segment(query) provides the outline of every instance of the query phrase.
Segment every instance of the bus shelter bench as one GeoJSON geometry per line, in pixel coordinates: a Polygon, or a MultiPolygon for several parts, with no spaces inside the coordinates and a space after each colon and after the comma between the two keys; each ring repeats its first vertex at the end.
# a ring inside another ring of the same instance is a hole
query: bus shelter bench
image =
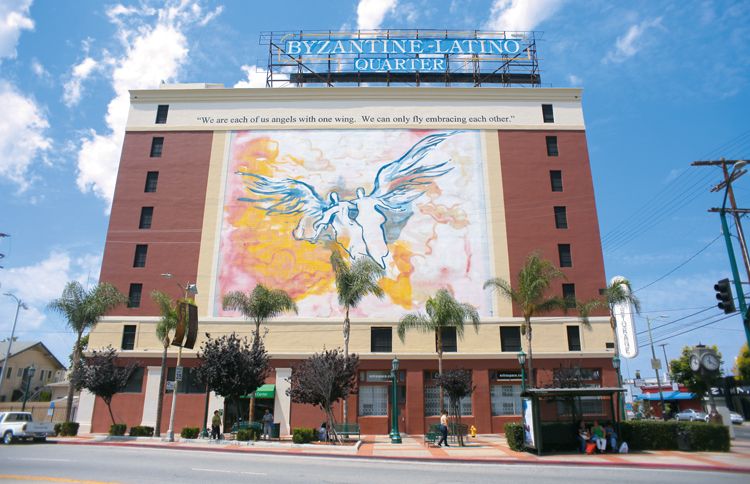
{"type": "Polygon", "coordinates": [[[360,439],[360,425],[355,423],[338,423],[334,425],[334,430],[337,435],[344,437],[348,437],[356,435],[358,440],[360,439]]]}
{"type": "Polygon", "coordinates": [[[430,425],[428,432],[425,433],[424,438],[424,442],[428,445],[436,445],[437,441],[439,440],[441,435],[440,431],[440,427],[438,424],[430,425]]]}

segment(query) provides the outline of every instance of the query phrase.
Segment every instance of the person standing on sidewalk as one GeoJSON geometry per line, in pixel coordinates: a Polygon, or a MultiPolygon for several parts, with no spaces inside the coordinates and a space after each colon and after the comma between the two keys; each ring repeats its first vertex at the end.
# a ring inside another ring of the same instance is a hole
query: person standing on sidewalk
{"type": "Polygon", "coordinates": [[[272,428],[274,421],[274,417],[267,408],[262,418],[263,428],[263,438],[270,440],[272,432],[272,428]]]}
{"type": "Polygon", "coordinates": [[[448,412],[444,410],[440,418],[440,427],[441,437],[437,445],[439,448],[443,442],[446,447],[450,446],[447,444],[448,429],[448,412]]]}
{"type": "Polygon", "coordinates": [[[214,414],[212,418],[212,426],[211,439],[219,439],[220,435],[221,417],[218,410],[215,410],[214,414]]]}

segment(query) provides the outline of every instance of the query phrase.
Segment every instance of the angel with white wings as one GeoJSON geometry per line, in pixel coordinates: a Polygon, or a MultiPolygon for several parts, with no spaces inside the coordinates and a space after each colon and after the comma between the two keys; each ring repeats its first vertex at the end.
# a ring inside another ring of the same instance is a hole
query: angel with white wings
{"type": "Polygon", "coordinates": [[[425,136],[399,158],[381,167],[376,175],[373,188],[369,194],[361,187],[356,188],[356,199],[341,201],[337,192],[331,192],[325,202],[313,187],[303,181],[287,178],[278,180],[259,175],[241,172],[237,173],[247,178],[246,187],[252,195],[238,199],[253,203],[268,214],[300,214],[300,219],[292,234],[295,239],[317,243],[322,237],[334,240],[342,246],[352,260],[368,256],[383,268],[387,267],[385,260],[389,253],[388,244],[396,240],[401,230],[412,214],[412,203],[422,196],[434,179],[444,175],[452,170],[448,159],[429,162],[426,158],[438,145],[457,132],[453,131],[425,136]]]}

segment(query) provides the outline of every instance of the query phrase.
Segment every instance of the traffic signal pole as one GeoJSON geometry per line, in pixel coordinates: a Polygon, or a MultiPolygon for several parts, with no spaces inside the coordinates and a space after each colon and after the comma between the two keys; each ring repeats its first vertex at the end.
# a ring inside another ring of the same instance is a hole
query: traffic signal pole
{"type": "Polygon", "coordinates": [[[728,225],[726,218],[726,212],[723,207],[719,212],[722,225],[722,230],[727,248],[727,251],[730,263],[734,283],[744,327],[747,342],[750,346],[750,326],[748,320],[748,315],[746,302],[739,274],[739,272],[735,256],[728,225]]]}

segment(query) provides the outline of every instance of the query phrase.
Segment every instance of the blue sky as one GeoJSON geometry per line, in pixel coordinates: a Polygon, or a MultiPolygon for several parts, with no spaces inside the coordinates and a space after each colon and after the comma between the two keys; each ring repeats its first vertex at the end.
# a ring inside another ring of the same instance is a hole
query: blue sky
{"type": "MultiPolygon", "coordinates": [[[[128,89],[157,87],[160,82],[220,82],[227,86],[262,87],[265,50],[257,44],[260,31],[374,28],[434,28],[544,31],[539,50],[544,87],[583,87],[588,140],[608,278],[622,274],[631,280],[643,304],[643,316],[667,318],[654,321],[655,339],[666,344],[670,359],[686,344],[718,344],[729,370],[744,338],[739,315],[715,322],[722,314],[714,306],[713,284],[730,273],[717,215],[705,210],[721,204],[721,196],[708,191],[722,177],[718,168],[690,168],[693,159],[750,158],[749,88],[750,72],[750,3],[741,1],[632,1],[628,2],[540,0],[383,0],[257,2],[198,0],[166,2],[134,2],[2,0],[0,6],[0,232],[12,235],[0,240],[2,292],[12,291],[31,306],[20,315],[17,335],[22,339],[41,339],[65,362],[73,340],[61,318],[44,310],[46,303],[60,294],[67,280],[97,281],[127,109],[128,89]]],[[[15,309],[14,301],[3,296],[0,300],[0,338],[9,336],[15,309]]],[[[624,365],[626,375],[639,368],[648,377],[650,352],[645,346],[638,357],[624,365]]],[[[738,205],[750,206],[750,178],[735,182],[738,205]]],[[[645,319],[637,318],[639,332],[645,328],[645,319]]]]}

